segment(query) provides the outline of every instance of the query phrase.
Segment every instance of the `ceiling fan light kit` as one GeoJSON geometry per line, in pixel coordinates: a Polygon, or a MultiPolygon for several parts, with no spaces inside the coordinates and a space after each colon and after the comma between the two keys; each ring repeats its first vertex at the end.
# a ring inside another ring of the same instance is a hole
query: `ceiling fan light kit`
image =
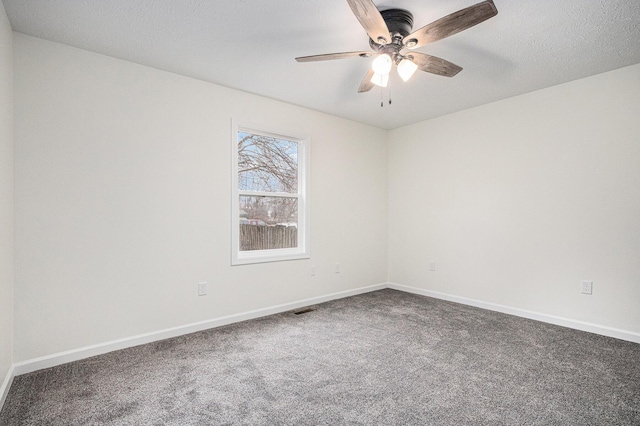
{"type": "Polygon", "coordinates": [[[387,87],[389,80],[389,74],[382,74],[374,73],[370,81],[374,84],[381,87],[387,87]]]}
{"type": "Polygon", "coordinates": [[[412,57],[408,57],[401,60],[397,65],[397,71],[399,75],[404,82],[408,81],[418,68],[418,65],[411,61],[412,57]]]}
{"type": "Polygon", "coordinates": [[[392,67],[392,61],[391,57],[387,54],[381,54],[375,58],[372,64],[372,70],[377,74],[388,75],[392,67]]]}
{"type": "Polygon", "coordinates": [[[356,57],[366,57],[375,56],[372,67],[367,73],[361,83],[358,92],[367,92],[375,85],[386,87],[389,80],[389,74],[394,64],[401,79],[406,82],[418,70],[443,76],[452,77],[463,69],[449,61],[413,50],[425,45],[445,38],[476,25],[494,16],[498,13],[492,0],[486,0],[448,15],[412,32],[413,24],[413,15],[409,11],[402,9],[390,9],[379,11],[372,0],[347,0],[349,6],[369,37],[369,45],[373,51],[343,52],[299,57],[295,59],[299,62],[311,62],[356,57]]]}

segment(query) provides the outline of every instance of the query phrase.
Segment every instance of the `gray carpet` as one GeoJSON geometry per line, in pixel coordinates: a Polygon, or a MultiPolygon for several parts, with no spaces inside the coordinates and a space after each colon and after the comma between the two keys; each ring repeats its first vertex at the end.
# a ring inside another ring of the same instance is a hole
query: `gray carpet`
{"type": "Polygon", "coordinates": [[[0,425],[400,425],[640,425],[640,345],[462,305],[390,290],[384,290],[317,305],[317,310],[301,315],[286,313],[144,345],[16,377],[0,416],[0,425]]]}

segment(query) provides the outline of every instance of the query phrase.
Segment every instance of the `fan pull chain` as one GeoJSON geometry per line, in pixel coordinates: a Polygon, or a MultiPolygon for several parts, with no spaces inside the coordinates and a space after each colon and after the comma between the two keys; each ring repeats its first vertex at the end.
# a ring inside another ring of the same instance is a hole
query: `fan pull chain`
{"type": "MultiPolygon", "coordinates": [[[[384,99],[383,88],[384,87],[380,86],[380,106],[383,107],[384,107],[384,99]]],[[[391,105],[392,103],[391,94],[391,90],[389,85],[388,90],[388,104],[391,105]]]]}

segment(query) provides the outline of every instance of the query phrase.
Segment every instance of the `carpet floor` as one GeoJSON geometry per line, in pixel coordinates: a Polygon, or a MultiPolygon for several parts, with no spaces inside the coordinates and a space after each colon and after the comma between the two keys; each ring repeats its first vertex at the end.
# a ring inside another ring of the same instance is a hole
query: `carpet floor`
{"type": "Polygon", "coordinates": [[[1,425],[640,425],[640,345],[632,343],[440,300],[387,289],[317,305],[316,310],[303,314],[283,313],[114,352],[16,377],[0,415],[1,425]]]}

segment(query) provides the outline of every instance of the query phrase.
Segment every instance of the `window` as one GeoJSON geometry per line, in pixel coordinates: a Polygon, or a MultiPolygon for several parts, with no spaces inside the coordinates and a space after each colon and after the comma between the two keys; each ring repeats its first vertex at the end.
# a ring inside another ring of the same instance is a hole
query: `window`
{"type": "Polygon", "coordinates": [[[234,123],[232,143],[233,160],[232,193],[232,265],[309,258],[308,225],[308,160],[309,140],[287,136],[246,127],[234,123]]]}

